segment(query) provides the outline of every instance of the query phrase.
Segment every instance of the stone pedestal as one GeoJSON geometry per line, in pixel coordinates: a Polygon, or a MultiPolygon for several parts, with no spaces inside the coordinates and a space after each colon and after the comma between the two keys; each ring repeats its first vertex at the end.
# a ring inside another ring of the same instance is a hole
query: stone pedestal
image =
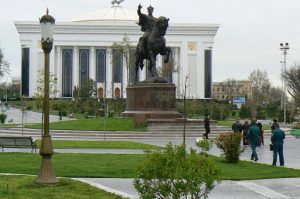
{"type": "Polygon", "coordinates": [[[166,83],[156,83],[140,82],[133,85],[128,86],[127,89],[126,110],[120,116],[127,117],[137,117],[139,116],[147,118],[180,118],[183,116],[178,112],[176,110],[176,88],[174,84],[166,83]]]}

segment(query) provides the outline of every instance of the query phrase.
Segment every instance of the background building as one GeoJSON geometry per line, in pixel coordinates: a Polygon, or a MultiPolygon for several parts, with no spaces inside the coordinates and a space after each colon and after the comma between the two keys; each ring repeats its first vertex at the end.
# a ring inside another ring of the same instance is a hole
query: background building
{"type": "MultiPolygon", "coordinates": [[[[136,10],[127,9],[118,4],[113,4],[109,7],[75,17],[72,22],[58,22],[55,24],[54,37],[54,44],[50,59],[50,72],[57,76],[57,98],[72,98],[74,86],[81,87],[90,78],[96,81],[99,97],[106,97],[111,98],[118,97],[122,97],[126,98],[126,89],[128,82],[132,84],[134,77],[134,66],[127,67],[123,57],[113,52],[111,47],[113,43],[122,41],[125,35],[129,38],[131,45],[135,46],[142,35],[140,28],[136,23],[138,20],[136,10]]],[[[217,24],[208,24],[170,23],[166,36],[167,43],[172,49],[173,65],[171,73],[168,76],[168,80],[177,86],[177,97],[180,97],[183,92],[185,81],[187,76],[187,98],[211,98],[212,94],[212,49],[215,36],[219,27],[217,24]]],[[[33,97],[37,83],[38,75],[38,70],[43,68],[43,53],[40,42],[40,28],[39,21],[16,21],[15,24],[20,37],[22,52],[22,67],[21,71],[22,95],[28,97],[33,97]]],[[[143,70],[139,72],[139,80],[144,80],[149,75],[145,66],[143,70]]],[[[164,67],[161,56],[157,56],[157,67],[164,67]]],[[[169,22],[172,22],[172,16],[165,16],[171,18],[169,22]]],[[[146,13],[146,7],[141,12],[146,13]]]]}
{"type": "Polygon", "coordinates": [[[221,101],[232,101],[233,98],[242,97],[246,98],[245,99],[245,100],[253,98],[252,97],[252,81],[246,80],[239,80],[241,81],[236,81],[230,82],[226,81],[222,82],[214,82],[213,85],[213,99],[221,101]]]}

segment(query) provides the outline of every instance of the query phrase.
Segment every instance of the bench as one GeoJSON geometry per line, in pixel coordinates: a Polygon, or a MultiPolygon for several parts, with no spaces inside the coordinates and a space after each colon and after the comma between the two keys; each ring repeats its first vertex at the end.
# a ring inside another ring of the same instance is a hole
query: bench
{"type": "Polygon", "coordinates": [[[31,137],[25,136],[20,137],[22,136],[17,137],[1,136],[0,139],[0,145],[2,149],[2,152],[4,152],[4,147],[9,146],[31,146],[32,150],[31,151],[32,153],[34,149],[36,153],[36,148],[37,148],[35,140],[31,137]]]}

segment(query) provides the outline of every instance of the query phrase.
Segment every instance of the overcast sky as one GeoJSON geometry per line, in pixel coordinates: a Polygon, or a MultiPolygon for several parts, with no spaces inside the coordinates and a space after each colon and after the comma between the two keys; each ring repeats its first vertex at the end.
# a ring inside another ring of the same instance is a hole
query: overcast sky
{"type": "MultiPolygon", "coordinates": [[[[144,7],[142,11],[146,13],[146,8],[151,4],[154,8],[154,16],[165,16],[170,18],[170,23],[208,23],[219,24],[220,27],[215,38],[215,43],[213,49],[213,81],[223,81],[228,78],[243,79],[248,79],[250,73],[255,69],[260,69],[266,71],[273,85],[281,85],[280,75],[282,66],[280,62],[283,58],[282,52],[278,49],[281,42],[287,42],[291,45],[287,58],[287,67],[299,63],[300,57],[300,0],[190,0],[125,0],[122,4],[123,7],[135,9],[140,2],[144,7]]],[[[0,48],[4,50],[4,55],[11,65],[11,76],[20,76],[20,44],[18,35],[13,21],[37,21],[44,14],[47,7],[48,7],[52,16],[59,22],[70,21],[72,18],[85,12],[93,11],[110,6],[111,0],[6,0],[2,0],[0,8],[0,48]]]]}

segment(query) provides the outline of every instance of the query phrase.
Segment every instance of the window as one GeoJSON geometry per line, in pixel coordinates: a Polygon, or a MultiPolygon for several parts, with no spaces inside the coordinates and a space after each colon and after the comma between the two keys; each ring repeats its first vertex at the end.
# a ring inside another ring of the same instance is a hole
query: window
{"type": "Polygon", "coordinates": [[[102,83],[106,81],[106,50],[104,49],[97,49],[96,52],[96,82],[98,83],[102,83]]]}
{"type": "Polygon", "coordinates": [[[117,83],[121,83],[123,80],[123,58],[121,54],[119,53],[113,52],[113,82],[117,83]]]}
{"type": "Polygon", "coordinates": [[[21,87],[22,85],[21,95],[24,96],[28,97],[29,95],[29,62],[29,55],[30,49],[28,48],[22,48],[22,67],[21,71],[22,75],[21,82],[22,80],[21,87]]]}
{"type": "Polygon", "coordinates": [[[84,88],[87,83],[87,82],[89,79],[89,50],[87,49],[80,49],[79,52],[79,60],[80,76],[79,74],[80,80],[80,88],[84,88]]]}
{"type": "Polygon", "coordinates": [[[62,97],[72,97],[72,81],[73,63],[73,50],[71,49],[63,49],[62,52],[62,97]]]}

